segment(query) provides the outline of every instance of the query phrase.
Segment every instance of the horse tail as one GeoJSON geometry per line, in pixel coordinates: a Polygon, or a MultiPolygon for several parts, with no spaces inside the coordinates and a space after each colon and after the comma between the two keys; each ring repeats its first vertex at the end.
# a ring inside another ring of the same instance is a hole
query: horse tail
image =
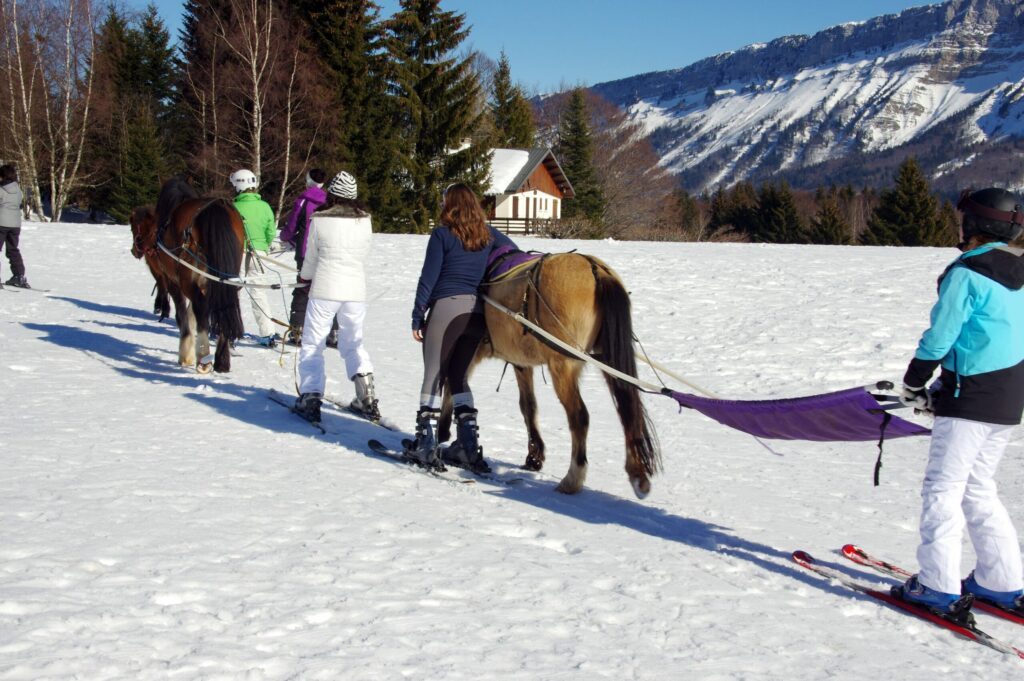
{"type": "MultiPolygon", "coordinates": [[[[201,235],[207,269],[211,274],[222,277],[236,277],[241,270],[242,246],[233,224],[234,210],[222,200],[216,200],[204,207],[195,217],[194,225],[201,235]]],[[[210,279],[207,292],[210,321],[210,331],[229,341],[235,341],[243,336],[244,332],[239,303],[239,287],[210,279]]]]}
{"type": "MultiPolygon", "coordinates": [[[[600,361],[625,374],[636,378],[637,372],[629,295],[619,277],[601,261],[589,257],[596,281],[595,295],[601,320],[595,344],[597,351],[595,355],[600,361]]],[[[660,448],[652,425],[642,401],[640,391],[635,385],[606,374],[605,378],[624,430],[627,447],[634,453],[648,475],[654,475],[661,467],[660,448]]]]}

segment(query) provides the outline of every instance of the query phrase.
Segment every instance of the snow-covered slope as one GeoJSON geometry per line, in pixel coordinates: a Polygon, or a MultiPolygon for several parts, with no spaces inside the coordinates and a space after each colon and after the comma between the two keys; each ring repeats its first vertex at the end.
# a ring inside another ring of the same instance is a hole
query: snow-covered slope
{"type": "Polygon", "coordinates": [[[784,174],[809,187],[830,182],[874,180],[903,158],[896,150],[916,154],[941,183],[952,186],[969,176],[972,164],[979,175],[999,169],[998,182],[1024,187],[1024,167],[1004,157],[1006,139],[1024,138],[1024,5],[1013,0],[951,0],[942,4],[912,9],[860,23],[837,26],[812,36],[791,36],[707,59],[677,71],[653,73],[595,86],[594,90],[625,108],[645,128],[668,169],[679,174],[690,190],[702,190],[749,179],[755,181],[784,174]],[[963,163],[941,170],[939,165],[962,157],[963,163]]]}
{"type": "MultiPolygon", "coordinates": [[[[1021,664],[806,574],[787,559],[799,547],[854,574],[835,551],[850,540],[912,566],[927,438],[888,441],[880,488],[871,485],[876,443],[757,442],[654,395],[645,400],[666,457],[650,498],[636,501],[624,473],[622,436],[602,378],[588,369],[581,387],[591,413],[589,478],[582,494],[566,498],[553,490],[567,466],[568,435],[563,412],[549,386],[537,376],[540,424],[550,446],[547,469],[520,487],[448,484],[364,454],[368,437],[399,438],[339,413],[326,413],[326,437],[263,397],[267,387],[293,392],[294,358],[241,342],[230,374],[202,377],[176,366],[176,330],[151,316],[151,278],[130,253],[127,227],[29,223],[21,235],[30,282],[49,293],[0,291],[0,470],[0,680],[300,679],[747,680],[833,679],[970,680],[1018,679],[1021,664]]],[[[619,270],[633,295],[637,333],[651,357],[700,386],[730,398],[772,398],[822,392],[900,376],[926,323],[937,274],[956,253],[952,250],[752,245],[551,241],[521,238],[521,247],[592,252],[619,270]]],[[[385,414],[411,427],[420,383],[420,350],[409,332],[409,314],[426,238],[408,235],[375,235],[369,271],[371,298],[366,334],[385,414]]],[[[501,470],[515,469],[527,453],[514,382],[492,361],[474,375],[485,454],[501,470]]],[[[999,473],[1001,489],[1012,517],[1024,529],[1024,446],[1018,434],[999,473]]],[[[352,395],[339,357],[329,355],[330,393],[352,395]]],[[[981,619],[992,634],[1024,644],[1024,630],[1010,623],[981,619]]]]}

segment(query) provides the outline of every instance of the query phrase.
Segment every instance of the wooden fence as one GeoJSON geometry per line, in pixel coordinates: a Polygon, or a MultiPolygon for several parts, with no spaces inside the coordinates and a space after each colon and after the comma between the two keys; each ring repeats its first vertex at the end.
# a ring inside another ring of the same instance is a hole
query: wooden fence
{"type": "Polygon", "coordinates": [[[548,232],[551,225],[554,221],[550,219],[524,218],[489,218],[488,223],[497,229],[507,234],[521,234],[528,235],[548,232]]]}

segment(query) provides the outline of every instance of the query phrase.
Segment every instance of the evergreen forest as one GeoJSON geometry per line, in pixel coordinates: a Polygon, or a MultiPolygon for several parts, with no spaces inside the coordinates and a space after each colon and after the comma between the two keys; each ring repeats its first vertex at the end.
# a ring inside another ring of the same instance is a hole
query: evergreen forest
{"type": "Polygon", "coordinates": [[[26,196],[26,215],[51,216],[73,207],[95,220],[126,222],[134,206],[154,203],[161,182],[174,175],[186,177],[203,195],[230,195],[228,176],[240,167],[252,170],[260,180],[260,192],[283,222],[311,167],[353,173],[379,232],[428,232],[437,216],[440,192],[453,181],[465,181],[482,194],[488,185],[492,148],[551,147],[573,187],[576,199],[565,201],[562,217],[541,230],[550,237],[752,241],[778,243],[898,245],[951,245],[955,240],[956,211],[933,192],[913,157],[906,159],[889,187],[831,187],[796,191],[783,182],[725,184],[710,195],[693,196],[659,166],[657,154],[623,112],[581,85],[543,98],[520,87],[504,51],[494,59],[468,47],[473,17],[444,9],[442,0],[401,0],[398,11],[386,17],[372,0],[186,0],[181,35],[172,36],[152,4],[139,13],[89,0],[0,0],[0,161],[16,164],[26,196]]]}

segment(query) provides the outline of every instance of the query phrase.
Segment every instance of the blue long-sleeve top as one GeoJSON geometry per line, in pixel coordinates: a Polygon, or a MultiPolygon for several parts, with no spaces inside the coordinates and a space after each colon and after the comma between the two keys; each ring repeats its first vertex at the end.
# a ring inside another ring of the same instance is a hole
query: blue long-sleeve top
{"type": "Polygon", "coordinates": [[[517,248],[510,238],[493,227],[488,226],[492,239],[486,246],[478,251],[467,251],[447,226],[442,225],[434,229],[430,235],[419,280],[412,315],[412,330],[421,328],[428,310],[436,300],[456,295],[477,294],[485,273],[489,255],[494,248],[505,245],[517,248]]]}

